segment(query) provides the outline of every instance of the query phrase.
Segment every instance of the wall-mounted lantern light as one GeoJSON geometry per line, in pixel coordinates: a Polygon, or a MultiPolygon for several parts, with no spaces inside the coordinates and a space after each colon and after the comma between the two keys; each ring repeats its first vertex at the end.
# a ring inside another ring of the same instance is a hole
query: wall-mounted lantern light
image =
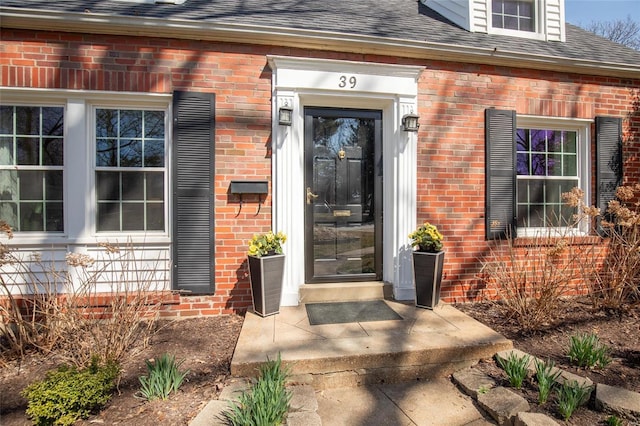
{"type": "Polygon", "coordinates": [[[285,106],[281,106],[278,111],[278,120],[280,125],[291,126],[292,122],[292,116],[293,110],[291,107],[285,106]]]}
{"type": "Polygon", "coordinates": [[[419,122],[418,124],[419,116],[418,115],[411,113],[407,114],[402,117],[402,126],[404,131],[406,131],[417,132],[419,127],[419,122]]]}

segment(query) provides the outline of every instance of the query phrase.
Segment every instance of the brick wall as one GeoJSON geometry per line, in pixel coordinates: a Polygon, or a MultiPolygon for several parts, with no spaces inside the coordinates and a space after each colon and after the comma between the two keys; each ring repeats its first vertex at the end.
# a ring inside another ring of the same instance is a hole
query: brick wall
{"type": "MultiPolygon", "coordinates": [[[[0,51],[0,86],[16,87],[167,93],[177,90],[216,92],[216,169],[215,174],[216,294],[212,296],[184,297],[170,305],[170,310],[184,316],[219,314],[241,311],[251,305],[246,262],[246,243],[254,233],[269,230],[271,222],[271,196],[264,198],[258,215],[258,198],[244,197],[242,208],[237,197],[228,194],[229,182],[234,179],[271,180],[271,74],[264,55],[270,54],[395,63],[402,62],[394,58],[225,43],[114,36],[101,36],[2,29],[0,51]]],[[[640,80],[625,81],[615,78],[581,76],[568,74],[446,62],[408,60],[402,63],[427,67],[419,81],[419,112],[421,119],[418,146],[418,222],[429,220],[437,225],[446,236],[447,262],[443,296],[447,301],[466,300],[475,295],[478,288],[479,259],[488,248],[484,238],[484,109],[490,107],[514,109],[520,114],[551,115],[592,119],[599,114],[625,117],[624,129],[627,142],[625,161],[628,182],[640,181],[640,80]]]]}

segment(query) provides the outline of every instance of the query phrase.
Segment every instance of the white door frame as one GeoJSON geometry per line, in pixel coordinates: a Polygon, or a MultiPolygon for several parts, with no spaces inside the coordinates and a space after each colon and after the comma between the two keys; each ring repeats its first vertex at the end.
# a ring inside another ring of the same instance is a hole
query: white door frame
{"type": "Polygon", "coordinates": [[[282,306],[296,306],[299,302],[299,289],[305,280],[304,243],[304,106],[375,109],[383,111],[383,266],[383,282],[392,284],[395,300],[410,300],[414,298],[411,258],[408,234],[416,227],[417,159],[417,133],[402,131],[401,119],[407,113],[417,113],[418,79],[423,67],[382,64],[297,57],[267,56],[272,73],[272,179],[273,229],[287,234],[288,240],[284,247],[287,258],[283,283],[282,306]],[[292,126],[278,124],[278,109],[282,106],[293,107],[292,126]]]}

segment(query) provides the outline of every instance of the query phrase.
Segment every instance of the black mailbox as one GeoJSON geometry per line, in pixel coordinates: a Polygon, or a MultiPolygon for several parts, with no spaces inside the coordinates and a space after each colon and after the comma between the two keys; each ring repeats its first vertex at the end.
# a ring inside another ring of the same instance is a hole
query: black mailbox
{"type": "Polygon", "coordinates": [[[268,181],[231,181],[230,186],[230,194],[268,194],[268,181]]]}

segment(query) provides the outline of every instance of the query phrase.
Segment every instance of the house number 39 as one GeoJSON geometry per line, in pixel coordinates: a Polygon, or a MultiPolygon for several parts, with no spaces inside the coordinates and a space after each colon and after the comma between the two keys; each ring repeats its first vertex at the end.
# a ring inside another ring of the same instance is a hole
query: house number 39
{"type": "Polygon", "coordinates": [[[342,88],[349,86],[349,88],[355,88],[357,84],[357,80],[355,76],[349,76],[341,75],[339,79],[339,87],[342,88]]]}

